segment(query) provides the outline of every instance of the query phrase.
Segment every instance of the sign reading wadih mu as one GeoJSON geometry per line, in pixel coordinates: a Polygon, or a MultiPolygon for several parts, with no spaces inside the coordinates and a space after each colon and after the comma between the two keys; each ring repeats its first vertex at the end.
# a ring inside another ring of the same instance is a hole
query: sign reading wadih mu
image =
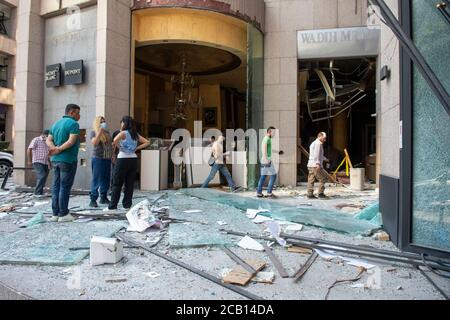
{"type": "MultiPolygon", "coordinates": [[[[64,77],[63,85],[73,85],[80,84],[84,83],[84,64],[82,59],[77,61],[66,62],[65,69],[63,73],[64,77]]],[[[62,71],[61,64],[54,64],[46,67],[46,72],[45,77],[46,87],[49,88],[54,87],[58,87],[62,85],[61,77],[62,71]]]]}
{"type": "Polygon", "coordinates": [[[379,27],[357,27],[353,28],[321,29],[318,30],[298,31],[298,55],[299,59],[334,58],[347,57],[375,56],[379,54],[380,48],[380,31],[379,27]]]}

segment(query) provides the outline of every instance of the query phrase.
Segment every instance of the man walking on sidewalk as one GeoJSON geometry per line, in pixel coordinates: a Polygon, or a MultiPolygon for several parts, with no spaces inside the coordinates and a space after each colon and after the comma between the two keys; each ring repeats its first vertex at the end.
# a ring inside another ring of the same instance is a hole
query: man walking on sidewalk
{"type": "Polygon", "coordinates": [[[325,185],[327,178],[325,175],[323,167],[323,162],[325,161],[323,144],[326,142],[327,137],[326,133],[322,132],[318,134],[317,139],[311,144],[310,149],[310,156],[308,164],[309,175],[308,180],[308,193],[307,197],[310,199],[317,199],[314,195],[314,185],[316,180],[320,181],[319,182],[319,199],[329,199],[325,194],[325,185]]]}
{"type": "Polygon", "coordinates": [[[225,154],[224,153],[223,142],[224,144],[225,139],[222,134],[213,144],[212,149],[212,159],[209,161],[213,161],[215,163],[210,163],[211,168],[212,167],[209,175],[201,187],[202,188],[207,188],[210,182],[214,179],[218,172],[219,172],[224,176],[228,183],[229,187],[232,192],[236,192],[242,189],[236,185],[225,163],[224,158],[225,154]]]}
{"type": "Polygon", "coordinates": [[[70,103],[65,110],[66,115],[60,120],[56,122],[50,130],[50,134],[47,140],[47,144],[49,148],[49,152],[52,157],[53,176],[52,193],[52,205],[53,213],[52,222],[70,222],[74,220],[68,209],[71,190],[74,182],[77,169],[78,157],[80,142],[79,138],[80,132],[78,121],[80,120],[80,107],[70,103]]]}
{"type": "Polygon", "coordinates": [[[276,132],[276,128],[270,126],[267,131],[266,135],[263,140],[261,148],[262,149],[261,168],[261,174],[257,189],[257,198],[264,198],[263,192],[263,188],[267,177],[270,176],[267,192],[267,198],[277,198],[273,193],[273,189],[277,178],[277,172],[274,165],[272,161],[272,152],[273,154],[272,145],[272,140],[275,136],[276,132]]]}
{"type": "Polygon", "coordinates": [[[49,130],[45,130],[40,136],[33,139],[29,146],[27,151],[28,159],[28,164],[33,167],[37,179],[36,183],[35,192],[35,196],[40,197],[44,196],[44,188],[46,184],[49,173],[49,166],[50,162],[49,157],[49,150],[46,141],[49,134],[49,130]]]}

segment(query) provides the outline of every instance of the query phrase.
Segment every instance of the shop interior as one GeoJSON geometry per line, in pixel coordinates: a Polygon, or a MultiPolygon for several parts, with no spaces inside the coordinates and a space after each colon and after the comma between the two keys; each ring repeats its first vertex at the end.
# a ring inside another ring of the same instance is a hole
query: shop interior
{"type": "MultiPolygon", "coordinates": [[[[139,132],[152,140],[152,148],[157,149],[164,145],[168,146],[174,130],[183,128],[188,130],[193,138],[194,135],[194,122],[198,121],[202,122],[204,132],[210,128],[218,129],[223,132],[227,129],[246,129],[246,72],[247,66],[246,57],[223,49],[219,45],[211,46],[193,42],[187,43],[172,43],[166,42],[148,45],[138,46],[135,53],[134,112],[139,132]]],[[[169,167],[163,170],[167,178],[167,187],[171,189],[174,179],[174,166],[169,156],[169,167]]],[[[207,167],[202,169],[203,175],[211,168],[207,167]]]]}
{"type": "MultiPolygon", "coordinates": [[[[299,60],[299,115],[300,119],[299,134],[302,149],[308,151],[310,144],[316,139],[318,132],[325,132],[329,135],[325,147],[325,156],[330,160],[328,171],[335,172],[345,158],[345,150],[347,150],[353,167],[366,169],[366,181],[376,182],[376,174],[377,126],[376,109],[376,77],[377,63],[375,58],[351,58],[353,59],[325,60],[299,60]]],[[[302,155],[298,168],[298,182],[307,182],[307,158],[304,152],[299,148],[302,155]]],[[[345,183],[346,175],[337,173],[341,180],[345,183]]],[[[339,172],[346,171],[346,164],[340,168],[339,172]]]]}

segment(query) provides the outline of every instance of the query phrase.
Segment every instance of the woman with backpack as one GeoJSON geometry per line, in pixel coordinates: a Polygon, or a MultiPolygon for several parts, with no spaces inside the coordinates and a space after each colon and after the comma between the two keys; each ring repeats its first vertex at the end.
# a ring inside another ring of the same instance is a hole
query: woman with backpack
{"type": "Polygon", "coordinates": [[[123,208],[129,210],[132,206],[132,202],[134,190],[134,184],[138,167],[138,155],[135,153],[146,148],[150,145],[149,141],[138,134],[135,122],[133,118],[128,116],[124,116],[121,122],[121,131],[115,138],[113,142],[118,149],[119,147],[119,152],[115,166],[114,171],[113,188],[109,210],[117,210],[117,206],[120,199],[120,196],[123,185],[125,185],[124,197],[122,202],[123,208]]]}

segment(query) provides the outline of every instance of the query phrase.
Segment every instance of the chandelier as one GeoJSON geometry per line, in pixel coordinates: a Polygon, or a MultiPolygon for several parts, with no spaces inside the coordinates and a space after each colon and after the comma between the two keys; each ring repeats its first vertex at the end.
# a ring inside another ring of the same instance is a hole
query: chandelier
{"type": "Polygon", "coordinates": [[[175,75],[171,77],[171,83],[175,85],[176,90],[175,103],[175,112],[171,116],[174,122],[178,120],[187,120],[191,118],[189,108],[197,108],[201,107],[202,103],[201,97],[199,97],[198,101],[194,102],[192,98],[192,90],[195,86],[195,82],[194,78],[190,73],[186,71],[187,67],[187,62],[185,57],[182,58],[181,72],[176,76],[175,75]]]}

